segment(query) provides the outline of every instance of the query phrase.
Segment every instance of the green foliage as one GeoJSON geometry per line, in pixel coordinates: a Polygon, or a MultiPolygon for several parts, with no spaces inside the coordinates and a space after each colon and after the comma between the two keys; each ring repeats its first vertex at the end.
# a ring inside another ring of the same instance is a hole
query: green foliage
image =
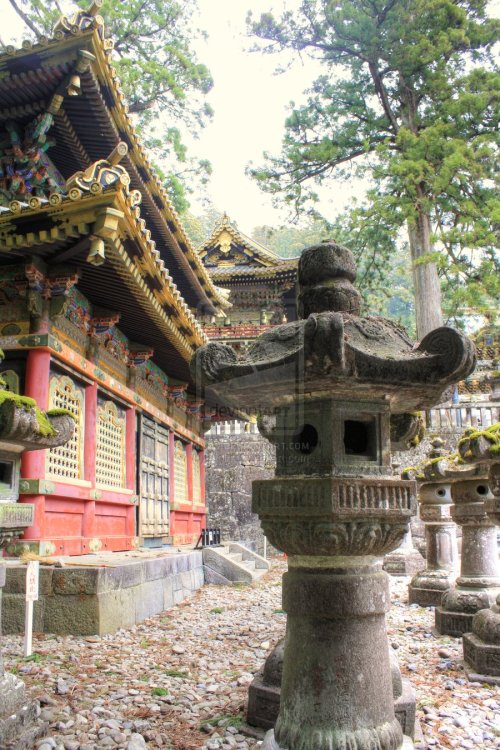
{"type": "MultiPolygon", "coordinates": [[[[202,33],[195,28],[196,0],[128,0],[124,2],[104,0],[100,13],[105,21],[106,33],[115,39],[113,62],[118,71],[122,88],[128,101],[130,113],[137,115],[137,126],[144,144],[152,150],[154,162],[166,165],[165,184],[177,209],[181,211],[187,206],[186,192],[193,190],[193,180],[204,182],[210,172],[210,164],[204,160],[194,161],[188,158],[180,132],[181,127],[195,132],[209,121],[213,113],[204,99],[214,83],[207,67],[198,61],[192,47],[192,40],[202,33]]],[[[12,5],[23,19],[33,36],[50,35],[54,24],[61,14],[59,0],[12,0],[12,5]]],[[[73,5],[86,10],[89,6],[90,0],[74,0],[73,5]]]]}
{"type": "Polygon", "coordinates": [[[165,696],[169,693],[168,689],[162,688],[160,687],[156,687],[151,690],[151,694],[154,696],[165,696]]]}
{"type": "MultiPolygon", "coordinates": [[[[279,19],[267,12],[256,23],[250,18],[250,30],[263,41],[265,52],[292,50],[319,60],[324,70],[308,89],[306,102],[293,108],[286,122],[282,153],[278,156],[267,155],[267,165],[251,172],[263,189],[280,194],[299,212],[317,198],[317,187],[335,179],[350,179],[352,175],[372,177],[372,219],[376,224],[381,209],[384,224],[394,239],[404,224],[408,229],[412,262],[424,263],[440,276],[446,293],[446,312],[489,306],[498,290],[498,260],[494,255],[494,222],[499,210],[493,184],[499,77],[492,61],[492,47],[497,37],[498,23],[486,17],[486,3],[482,0],[347,0],[341,3],[319,0],[302,0],[300,12],[287,12],[279,19]]],[[[423,278],[422,265],[413,267],[414,276],[423,278]]],[[[419,306],[432,305],[434,300],[416,300],[419,306]]]]}
{"type": "Polygon", "coordinates": [[[221,614],[224,612],[224,608],[220,607],[215,607],[210,610],[210,613],[217,614],[221,614]]]}

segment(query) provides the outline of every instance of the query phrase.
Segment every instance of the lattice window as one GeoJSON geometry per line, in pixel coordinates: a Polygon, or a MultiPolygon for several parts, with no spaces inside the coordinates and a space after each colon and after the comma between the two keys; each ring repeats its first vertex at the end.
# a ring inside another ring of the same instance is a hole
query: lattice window
{"type": "Polygon", "coordinates": [[[176,502],[184,503],[188,502],[187,481],[187,464],[186,453],[184,445],[181,440],[175,440],[174,451],[174,498],[176,502]]]}
{"type": "Polygon", "coordinates": [[[125,413],[110,401],[99,400],[97,414],[96,447],[96,485],[119,488],[123,488],[125,484],[125,413]]]}
{"type": "Polygon", "coordinates": [[[74,415],[75,427],[73,435],[69,442],[64,445],[47,451],[46,464],[47,474],[55,477],[69,479],[83,479],[84,412],[84,390],[66,376],[60,376],[52,375],[50,382],[49,402],[51,409],[63,408],[69,411],[74,415]]]}
{"type": "Polygon", "coordinates": [[[200,456],[198,451],[193,448],[192,457],[192,481],[193,503],[197,504],[201,504],[201,493],[200,456]]]}

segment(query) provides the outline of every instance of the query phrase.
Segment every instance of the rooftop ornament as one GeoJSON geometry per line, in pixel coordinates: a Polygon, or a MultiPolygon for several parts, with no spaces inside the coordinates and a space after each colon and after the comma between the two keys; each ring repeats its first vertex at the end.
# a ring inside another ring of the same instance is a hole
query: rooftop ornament
{"type": "Polygon", "coordinates": [[[401,727],[395,717],[385,614],[389,607],[388,575],[382,571],[382,555],[397,548],[415,511],[415,481],[396,478],[391,473],[391,414],[411,413],[440,401],[450,385],[472,372],[475,362],[473,345],[464,337],[450,328],[438,328],[415,346],[401,327],[380,317],[360,317],[360,295],[352,284],[357,273],[351,252],[329,240],[303,252],[299,265],[298,308],[300,320],[275,327],[258,338],[242,361],[224,344],[212,342],[199,349],[191,362],[192,372],[210,404],[259,414],[259,429],[277,448],[276,478],[253,483],[253,510],[259,514],[264,532],[272,544],[288,554],[289,570],[283,581],[283,609],[288,613],[280,710],[276,726],[266,734],[262,750],[398,750],[404,743],[401,727]]]}

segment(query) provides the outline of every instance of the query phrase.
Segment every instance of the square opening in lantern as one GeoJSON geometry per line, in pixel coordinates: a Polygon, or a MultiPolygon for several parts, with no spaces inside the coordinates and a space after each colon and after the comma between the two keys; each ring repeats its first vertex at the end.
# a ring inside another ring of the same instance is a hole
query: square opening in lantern
{"type": "Polygon", "coordinates": [[[4,490],[11,490],[13,487],[13,483],[14,461],[0,461],[0,491],[4,490]]]}
{"type": "Polygon", "coordinates": [[[376,420],[359,420],[349,419],[344,421],[344,435],[343,439],[345,456],[352,460],[361,459],[375,461],[377,460],[377,439],[376,420]]]}

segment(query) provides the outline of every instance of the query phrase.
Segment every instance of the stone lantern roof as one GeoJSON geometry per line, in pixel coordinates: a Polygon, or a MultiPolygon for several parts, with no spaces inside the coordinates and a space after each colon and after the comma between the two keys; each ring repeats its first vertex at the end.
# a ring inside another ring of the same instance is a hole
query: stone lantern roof
{"type": "Polygon", "coordinates": [[[214,393],[216,398],[237,408],[252,411],[266,411],[298,399],[314,400],[335,394],[336,398],[363,399],[386,399],[392,413],[403,413],[430,406],[443,400],[448,387],[470,374],[475,366],[475,348],[467,338],[451,328],[441,327],[427,334],[419,344],[412,342],[403,328],[392,321],[376,316],[360,317],[360,295],[353,285],[356,275],[355,263],[351,252],[331,240],[305,250],[299,261],[297,303],[300,320],[275,327],[260,336],[243,359],[238,361],[233,350],[221,343],[209,343],[197,351],[191,365],[196,381],[214,393]]]}

